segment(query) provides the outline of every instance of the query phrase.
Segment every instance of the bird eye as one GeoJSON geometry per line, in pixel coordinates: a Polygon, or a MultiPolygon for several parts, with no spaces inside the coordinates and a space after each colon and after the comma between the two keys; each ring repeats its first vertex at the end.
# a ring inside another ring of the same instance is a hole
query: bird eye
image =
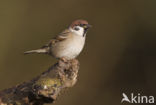
{"type": "Polygon", "coordinates": [[[75,27],[74,30],[78,31],[80,29],[77,27],[75,27]]]}
{"type": "Polygon", "coordinates": [[[80,24],[81,27],[85,26],[83,25],[85,24],[80,24]]]}

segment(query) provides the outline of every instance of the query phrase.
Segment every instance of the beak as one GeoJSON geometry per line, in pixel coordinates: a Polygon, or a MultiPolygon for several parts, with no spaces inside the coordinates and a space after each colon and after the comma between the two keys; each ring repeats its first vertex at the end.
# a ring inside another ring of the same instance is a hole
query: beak
{"type": "Polygon", "coordinates": [[[88,23],[87,27],[90,28],[93,26],[89,24],[88,23]]]}
{"type": "Polygon", "coordinates": [[[88,29],[92,27],[92,25],[88,24],[83,27],[86,29],[88,29]]]}
{"type": "Polygon", "coordinates": [[[90,24],[87,24],[83,26],[84,30],[84,32],[83,36],[85,36],[88,30],[88,29],[92,27],[90,24]]]}

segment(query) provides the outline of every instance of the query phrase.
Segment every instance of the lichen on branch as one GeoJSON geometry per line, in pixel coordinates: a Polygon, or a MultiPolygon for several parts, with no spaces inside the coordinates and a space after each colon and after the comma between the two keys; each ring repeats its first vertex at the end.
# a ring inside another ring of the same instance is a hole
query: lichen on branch
{"type": "Polygon", "coordinates": [[[16,86],[0,91],[0,105],[42,105],[45,103],[53,103],[57,98],[57,97],[60,93],[60,92],[66,88],[73,87],[77,80],[77,77],[79,68],[79,64],[78,60],[74,59],[73,60],[65,61],[60,60],[46,71],[42,73],[42,74],[27,82],[25,82],[16,86]]]}

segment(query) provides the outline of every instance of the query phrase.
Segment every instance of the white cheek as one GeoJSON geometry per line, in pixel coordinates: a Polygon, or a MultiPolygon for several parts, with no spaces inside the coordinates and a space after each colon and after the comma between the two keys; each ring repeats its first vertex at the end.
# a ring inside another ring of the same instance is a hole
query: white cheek
{"type": "Polygon", "coordinates": [[[72,32],[80,36],[83,36],[84,32],[84,28],[77,26],[79,29],[78,31],[74,30],[75,29],[70,28],[71,32],[72,32]]]}

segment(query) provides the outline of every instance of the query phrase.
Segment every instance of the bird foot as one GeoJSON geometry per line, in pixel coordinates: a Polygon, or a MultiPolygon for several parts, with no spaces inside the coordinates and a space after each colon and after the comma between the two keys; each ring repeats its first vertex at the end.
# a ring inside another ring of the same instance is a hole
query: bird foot
{"type": "Polygon", "coordinates": [[[66,63],[67,62],[69,61],[65,58],[63,57],[62,56],[61,60],[66,63]]]}

